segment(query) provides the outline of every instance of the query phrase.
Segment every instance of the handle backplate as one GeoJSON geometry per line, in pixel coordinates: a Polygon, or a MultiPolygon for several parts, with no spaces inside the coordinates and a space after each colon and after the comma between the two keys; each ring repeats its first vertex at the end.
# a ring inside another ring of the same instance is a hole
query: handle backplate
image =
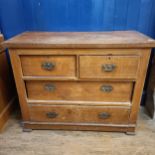
{"type": "Polygon", "coordinates": [[[50,112],[46,113],[46,116],[49,118],[56,118],[58,115],[58,113],[54,112],[50,112]]]}
{"type": "Polygon", "coordinates": [[[106,112],[103,112],[101,113],[97,116],[101,119],[109,119],[107,118],[111,117],[110,113],[106,112]]]}
{"type": "Polygon", "coordinates": [[[111,85],[104,85],[102,86],[101,86],[100,90],[103,92],[109,93],[110,92],[114,89],[113,88],[111,85]]]}
{"type": "Polygon", "coordinates": [[[115,71],[116,65],[114,64],[103,64],[102,66],[102,70],[105,72],[112,72],[114,69],[115,71]]]}
{"type": "Polygon", "coordinates": [[[44,70],[50,71],[54,69],[55,67],[55,63],[51,62],[43,62],[41,66],[44,70]]]}
{"type": "Polygon", "coordinates": [[[50,84],[45,84],[44,87],[45,90],[51,92],[55,91],[56,88],[54,84],[52,84],[48,83],[50,84]]]}

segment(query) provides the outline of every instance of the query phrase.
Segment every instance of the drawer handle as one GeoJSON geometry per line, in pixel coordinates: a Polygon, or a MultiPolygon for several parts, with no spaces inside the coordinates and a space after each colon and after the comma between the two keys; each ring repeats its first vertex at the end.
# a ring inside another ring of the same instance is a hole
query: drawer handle
{"type": "Polygon", "coordinates": [[[107,112],[103,112],[101,113],[97,116],[101,119],[106,119],[112,116],[107,112]]]}
{"type": "Polygon", "coordinates": [[[110,93],[113,89],[114,88],[110,85],[105,85],[101,86],[101,91],[103,92],[110,93]]]}
{"type": "Polygon", "coordinates": [[[55,68],[55,64],[51,62],[43,62],[41,66],[42,66],[43,69],[50,71],[54,69],[55,68]]]}
{"type": "Polygon", "coordinates": [[[105,64],[103,65],[102,66],[102,70],[105,72],[113,72],[111,71],[115,70],[116,66],[115,64],[105,64]]]}
{"type": "Polygon", "coordinates": [[[47,91],[51,92],[55,91],[56,88],[55,85],[51,84],[45,84],[44,89],[47,91]]]}
{"type": "Polygon", "coordinates": [[[46,112],[46,116],[49,118],[55,118],[59,115],[55,112],[48,112],[47,114],[46,112]]]}

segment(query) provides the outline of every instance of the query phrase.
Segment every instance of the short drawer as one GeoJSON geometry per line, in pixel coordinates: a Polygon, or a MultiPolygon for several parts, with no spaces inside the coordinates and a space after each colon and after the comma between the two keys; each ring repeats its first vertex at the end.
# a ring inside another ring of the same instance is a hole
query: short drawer
{"type": "Polygon", "coordinates": [[[86,82],[55,82],[45,81],[47,82],[41,81],[27,81],[26,84],[28,98],[34,100],[61,100],[80,101],[98,101],[117,102],[123,102],[130,101],[131,99],[132,94],[133,84],[132,82],[86,82]]]}
{"type": "Polygon", "coordinates": [[[64,105],[58,106],[54,105],[48,106],[40,106],[36,105],[38,106],[30,106],[30,110],[29,108],[30,113],[30,117],[31,121],[46,122],[65,122],[84,123],[108,123],[123,124],[127,124],[129,119],[129,108],[112,107],[96,106],[68,106],[64,105]]]}
{"type": "Polygon", "coordinates": [[[136,78],[140,59],[139,56],[80,56],[80,78],[112,78],[110,79],[119,78],[136,78]]]}
{"type": "Polygon", "coordinates": [[[22,56],[20,57],[21,61],[21,63],[24,77],[25,76],[48,76],[65,77],[75,77],[76,71],[76,61],[74,56],[22,56]]]}

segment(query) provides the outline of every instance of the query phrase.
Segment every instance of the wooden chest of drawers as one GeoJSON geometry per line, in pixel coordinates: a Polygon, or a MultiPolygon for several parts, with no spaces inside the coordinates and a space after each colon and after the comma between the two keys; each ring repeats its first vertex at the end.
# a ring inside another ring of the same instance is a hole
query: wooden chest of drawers
{"type": "Polygon", "coordinates": [[[27,32],[13,38],[5,42],[4,46],[9,47],[10,55],[20,102],[23,117],[24,129],[56,129],[79,130],[119,131],[133,133],[135,130],[138,111],[150,54],[151,48],[155,46],[155,41],[152,39],[137,32],[129,31],[117,31],[115,32],[81,33],[27,32]]]}

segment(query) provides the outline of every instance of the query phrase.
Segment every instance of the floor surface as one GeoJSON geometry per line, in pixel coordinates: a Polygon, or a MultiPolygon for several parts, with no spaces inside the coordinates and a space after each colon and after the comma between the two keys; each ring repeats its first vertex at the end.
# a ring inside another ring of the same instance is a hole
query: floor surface
{"type": "Polygon", "coordinates": [[[22,132],[22,129],[20,125],[20,118],[14,115],[8,122],[3,133],[0,134],[0,155],[155,155],[155,120],[151,120],[145,113],[144,109],[141,107],[138,123],[137,132],[135,136],[128,136],[123,133],[99,132],[92,132],[70,131],[63,131],[41,130],[35,130],[30,133],[26,133],[22,132]]]}

